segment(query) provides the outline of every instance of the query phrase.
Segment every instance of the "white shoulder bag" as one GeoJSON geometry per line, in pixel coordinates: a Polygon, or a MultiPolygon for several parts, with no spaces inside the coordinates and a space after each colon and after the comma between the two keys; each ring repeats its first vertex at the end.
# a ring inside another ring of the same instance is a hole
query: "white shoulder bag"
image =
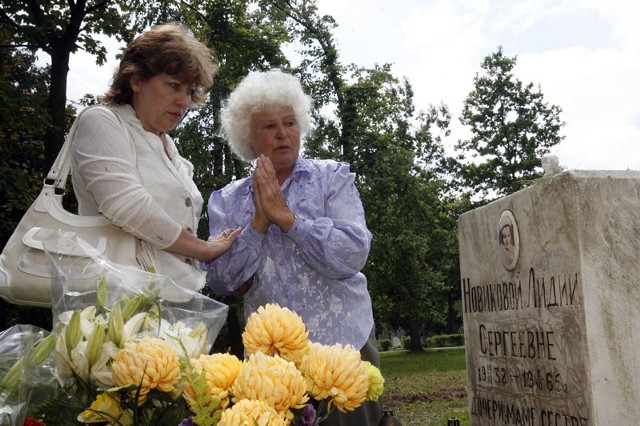
{"type": "MultiPolygon", "coordinates": [[[[13,304],[46,307],[51,307],[51,289],[52,265],[44,250],[43,242],[59,236],[61,244],[57,244],[57,254],[86,257],[86,253],[74,253],[74,244],[65,248],[64,239],[78,237],[94,248],[96,255],[105,257],[111,262],[126,266],[141,268],[136,255],[139,245],[139,240],[131,234],[124,231],[102,216],[82,216],[71,213],[64,209],[62,202],[72,162],[72,148],[75,131],[80,117],[87,107],[76,119],[56,159],[45,180],[40,194],[22,218],[0,255],[0,297],[13,304]]],[[[131,139],[129,132],[120,119],[125,134],[131,139]]]]}

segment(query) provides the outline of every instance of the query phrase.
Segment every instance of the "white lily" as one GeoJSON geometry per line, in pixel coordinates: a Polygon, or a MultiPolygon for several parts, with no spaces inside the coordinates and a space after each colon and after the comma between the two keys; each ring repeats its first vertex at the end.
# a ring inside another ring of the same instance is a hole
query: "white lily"
{"type": "Polygon", "coordinates": [[[87,356],[87,349],[88,343],[86,340],[82,340],[71,350],[69,364],[71,368],[75,373],[79,377],[84,381],[88,381],[89,377],[89,362],[87,356]]]}
{"type": "Polygon", "coordinates": [[[98,388],[108,388],[113,386],[113,378],[110,366],[111,360],[115,358],[119,350],[119,349],[112,341],[106,341],[102,346],[98,357],[91,367],[91,377],[98,388]]]}
{"type": "Polygon", "coordinates": [[[105,329],[107,325],[108,321],[108,317],[101,315],[96,315],[97,310],[95,306],[89,306],[83,310],[80,314],[80,326],[83,338],[84,339],[89,339],[93,334],[95,327],[99,324],[105,329]]]}
{"type": "Polygon", "coordinates": [[[207,330],[204,324],[200,323],[193,329],[187,326],[183,322],[179,321],[172,325],[163,320],[162,324],[160,337],[167,341],[170,345],[174,347],[178,353],[182,358],[187,357],[185,359],[196,358],[205,352],[207,343],[207,330]]]}
{"type": "Polygon", "coordinates": [[[134,335],[140,331],[145,322],[146,313],[138,313],[126,322],[123,328],[122,337],[122,342],[125,343],[133,339],[134,335]]]}
{"type": "Polygon", "coordinates": [[[71,384],[71,376],[74,371],[70,355],[71,351],[67,347],[64,334],[63,332],[56,341],[55,346],[55,355],[56,365],[55,374],[60,385],[64,387],[71,384]]]}
{"type": "Polygon", "coordinates": [[[75,311],[73,310],[69,310],[59,314],[56,320],[57,325],[62,325],[66,326],[69,322],[71,317],[75,311]]]}
{"type": "Polygon", "coordinates": [[[157,336],[161,338],[165,335],[170,335],[179,333],[179,330],[176,329],[176,325],[178,325],[178,327],[183,324],[179,321],[172,325],[170,322],[164,319],[161,319],[160,322],[159,326],[157,330],[157,336]]]}

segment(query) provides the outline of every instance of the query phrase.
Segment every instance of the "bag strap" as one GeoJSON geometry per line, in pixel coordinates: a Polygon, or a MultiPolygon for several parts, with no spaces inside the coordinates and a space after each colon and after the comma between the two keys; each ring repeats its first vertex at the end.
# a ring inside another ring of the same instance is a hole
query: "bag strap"
{"type": "MultiPolygon", "coordinates": [[[[80,112],[74,121],[70,130],[65,139],[65,141],[58,154],[44,182],[44,186],[55,187],[55,193],[61,194],[65,191],[67,180],[71,170],[72,160],[72,147],[74,142],[76,130],[81,117],[87,111],[92,108],[100,106],[105,107],[99,104],[87,107],[80,112]]],[[[127,135],[130,142],[132,142],[131,136],[119,114],[115,112],[113,112],[121,126],[123,130],[127,135]]]]}
{"type": "Polygon", "coordinates": [[[75,132],[81,117],[91,107],[87,107],[81,111],[74,121],[70,130],[65,139],[65,141],[60,150],[44,182],[44,186],[52,186],[61,191],[64,192],[68,176],[70,172],[71,164],[71,148],[73,143],[75,132]]]}

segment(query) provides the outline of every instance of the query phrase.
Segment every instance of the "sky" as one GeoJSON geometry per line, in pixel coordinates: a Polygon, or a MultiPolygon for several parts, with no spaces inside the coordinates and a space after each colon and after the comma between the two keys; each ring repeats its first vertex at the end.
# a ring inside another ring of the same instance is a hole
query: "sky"
{"type": "MultiPolygon", "coordinates": [[[[367,67],[388,62],[395,77],[406,77],[414,89],[414,104],[418,110],[425,110],[431,105],[447,104],[453,116],[452,142],[467,136],[458,120],[464,99],[473,89],[473,78],[480,71],[482,60],[502,46],[504,55],[517,58],[514,76],[525,84],[531,83],[543,93],[545,101],[562,109],[560,119],[566,123],[561,133],[566,138],[551,150],[566,169],[593,170],[640,170],[640,13],[640,2],[631,0],[317,0],[319,13],[333,16],[339,27],[333,32],[342,63],[367,67]]],[[[98,68],[91,56],[81,52],[71,57],[69,79],[69,100],[79,99],[86,93],[100,94],[105,91],[116,63],[117,43],[107,42],[110,49],[109,62],[98,68]]]]}

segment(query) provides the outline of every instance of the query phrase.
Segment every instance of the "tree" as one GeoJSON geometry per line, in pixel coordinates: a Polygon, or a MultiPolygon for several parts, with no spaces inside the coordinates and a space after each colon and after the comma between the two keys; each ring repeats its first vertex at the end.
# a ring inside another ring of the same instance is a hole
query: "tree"
{"type": "MultiPolygon", "coordinates": [[[[48,117],[46,111],[47,80],[43,75],[46,71],[34,67],[35,57],[32,53],[23,50],[15,51],[5,48],[0,48],[0,210],[0,251],[4,247],[23,215],[38,194],[42,186],[43,173],[33,173],[43,169],[42,147],[48,117]]],[[[12,309],[0,298],[0,330],[4,329],[7,321],[20,322],[25,309],[21,308],[12,309]]],[[[46,312],[36,317],[36,322],[46,316],[46,312]]],[[[5,33],[0,31],[0,41],[5,33]]]]}
{"type": "Polygon", "coordinates": [[[180,10],[187,15],[178,18],[188,21],[199,37],[211,46],[221,64],[220,69],[209,92],[208,101],[204,107],[193,112],[183,126],[173,133],[179,144],[182,153],[194,163],[195,169],[194,181],[206,198],[213,190],[224,186],[233,180],[247,176],[249,172],[249,166],[232,155],[228,146],[219,135],[219,113],[221,106],[221,100],[225,99],[240,80],[252,70],[264,70],[276,67],[288,68],[288,62],[282,51],[282,45],[290,39],[283,22],[273,18],[274,12],[257,8],[253,5],[244,1],[206,1],[190,3],[190,8],[180,10]]]}
{"type": "Polygon", "coordinates": [[[51,120],[46,129],[44,140],[44,158],[45,168],[50,167],[63,143],[66,130],[65,121],[67,82],[70,55],[79,49],[83,49],[96,56],[96,63],[103,64],[106,58],[106,50],[95,38],[96,33],[127,40],[133,31],[127,27],[130,21],[129,12],[139,5],[138,0],[121,1],[95,0],[66,1],[62,0],[27,1],[17,0],[5,0],[0,14],[0,22],[4,31],[8,32],[8,46],[14,49],[23,48],[32,51],[42,50],[50,56],[51,60],[49,71],[49,89],[47,101],[47,110],[51,120]]]}
{"type": "MultiPolygon", "coordinates": [[[[434,322],[442,312],[435,312],[442,304],[442,276],[434,257],[429,257],[439,242],[438,224],[431,226],[439,208],[438,191],[442,182],[424,169],[435,166],[437,153],[442,151],[439,139],[431,137],[428,126],[421,127],[415,122],[427,124],[427,115],[415,114],[412,100],[413,94],[410,83],[393,78],[389,64],[367,69],[341,65],[332,32],[336,24],[331,17],[317,15],[313,1],[274,1],[291,20],[290,32],[303,44],[299,52],[303,59],[296,68],[315,101],[314,116],[316,127],[305,143],[305,155],[321,158],[335,158],[349,163],[356,174],[370,229],[375,236],[365,272],[368,278],[377,323],[394,323],[411,331],[413,350],[421,350],[420,331],[425,322],[434,322]],[[429,306],[432,301],[436,309],[429,306]]],[[[447,117],[440,115],[438,119],[446,121],[447,117]]]]}
{"type": "Polygon", "coordinates": [[[541,157],[565,138],[559,134],[564,123],[560,120],[561,107],[553,105],[549,106],[545,101],[540,89],[535,91],[532,83],[525,85],[512,74],[516,63],[516,57],[510,58],[504,55],[501,46],[496,52],[486,57],[481,66],[485,74],[476,74],[474,81],[474,89],[465,100],[461,120],[462,124],[470,127],[472,137],[467,140],[459,141],[456,147],[459,151],[459,159],[470,157],[472,161],[461,161],[460,172],[464,184],[471,188],[484,198],[509,194],[523,188],[529,182],[541,176],[541,157]]]}
{"type": "Polygon", "coordinates": [[[446,305],[443,282],[444,277],[438,255],[443,249],[445,232],[440,223],[441,208],[440,195],[443,183],[432,169],[442,149],[437,138],[433,138],[429,129],[433,116],[414,112],[412,86],[405,80],[399,80],[392,75],[389,64],[368,69],[348,66],[340,79],[351,82],[342,86],[343,110],[336,109],[336,117],[324,116],[321,127],[308,139],[305,149],[308,155],[317,156],[333,155],[349,163],[357,176],[357,185],[365,208],[368,226],[374,237],[368,261],[364,270],[374,305],[374,314],[378,325],[387,324],[408,330],[411,337],[411,350],[422,351],[421,334],[425,325],[440,322],[445,315],[446,305]]]}
{"type": "Polygon", "coordinates": [[[13,52],[7,49],[0,49],[2,67],[0,71],[0,142],[0,185],[0,199],[3,200],[0,212],[0,247],[3,247],[24,213],[38,194],[44,175],[33,171],[43,169],[42,147],[48,116],[46,110],[46,95],[48,88],[44,75],[46,71],[34,67],[35,56],[26,50],[13,52]]]}
{"type": "MultiPolygon", "coordinates": [[[[93,47],[100,63],[99,44],[90,38],[97,34],[110,32],[127,41],[149,25],[174,20],[185,22],[203,40],[216,51],[221,67],[204,107],[190,112],[181,126],[172,133],[182,153],[194,163],[196,183],[206,199],[211,191],[249,174],[251,168],[232,156],[227,146],[218,136],[220,102],[250,70],[282,67],[298,75],[315,101],[313,113],[316,129],[307,142],[306,155],[348,161],[356,173],[374,242],[365,273],[369,279],[377,323],[384,321],[411,329],[413,349],[420,349],[420,333],[426,324],[441,324],[447,309],[445,277],[450,276],[452,260],[443,258],[451,252],[451,219],[448,206],[441,201],[444,185],[441,170],[443,158],[441,140],[433,135],[431,127],[447,127],[450,116],[441,108],[422,113],[415,113],[411,84],[393,77],[389,64],[367,69],[340,65],[336,46],[331,33],[336,24],[330,16],[319,16],[313,0],[274,0],[256,1],[228,0],[186,0],[178,3],[152,0],[144,3],[135,1],[120,5],[122,26],[109,22],[98,25],[99,7],[114,8],[116,3],[47,4],[48,17],[41,30],[31,23],[31,33],[18,33],[19,25],[10,26],[12,46],[19,40],[32,38],[30,48],[36,49],[64,33],[71,8],[84,7],[84,19],[91,22],[80,29],[76,43],[86,49],[93,47]],[[300,63],[292,67],[283,51],[283,45],[293,42],[299,46],[300,63]]],[[[0,17],[18,22],[36,22],[38,14],[18,18],[21,3],[12,0],[0,17]]],[[[242,324],[229,321],[229,339],[240,336],[242,324]]],[[[199,232],[201,237],[206,235],[208,221],[205,214],[199,232]]],[[[236,300],[225,299],[232,309],[241,310],[236,300]]],[[[23,9],[36,10],[38,6],[27,1],[23,9]]]]}

